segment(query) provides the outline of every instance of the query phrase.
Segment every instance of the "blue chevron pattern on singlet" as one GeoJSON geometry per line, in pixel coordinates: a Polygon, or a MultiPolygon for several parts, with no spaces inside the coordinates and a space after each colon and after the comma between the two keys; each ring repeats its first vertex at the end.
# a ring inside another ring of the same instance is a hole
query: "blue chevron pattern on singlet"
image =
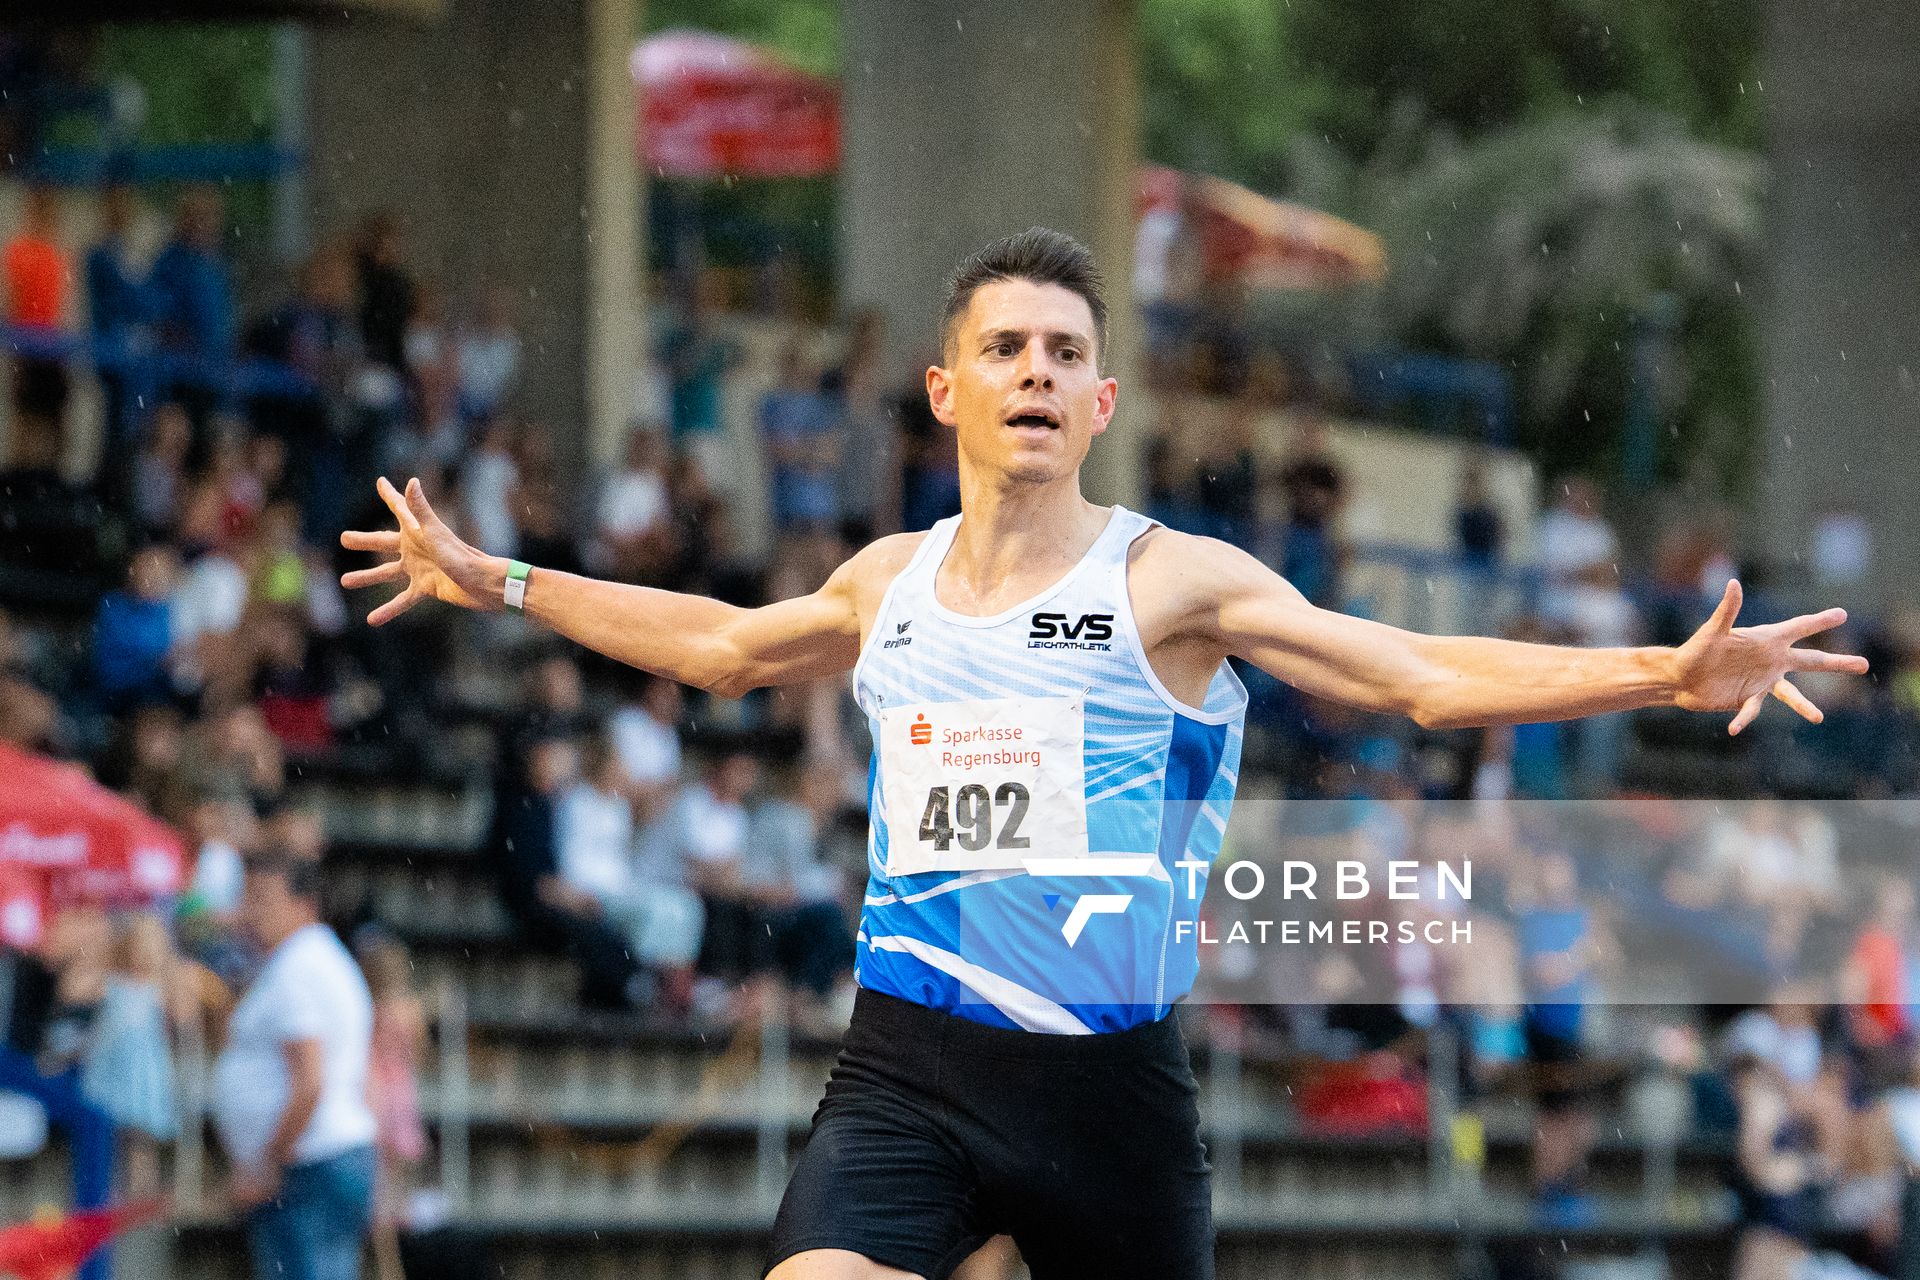
{"type": "Polygon", "coordinates": [[[869,772],[869,878],[859,935],[857,980],[871,989],[982,1022],[1056,1033],[1108,1032],[1157,1019],[1192,986],[1198,969],[1194,929],[1176,942],[1176,921],[1197,919],[1202,893],[1191,894],[1182,859],[1211,864],[1218,854],[1235,792],[1247,693],[1228,665],[1222,664],[1199,707],[1183,705],[1164,688],[1145,659],[1126,586],[1128,549],[1154,522],[1116,506],[1106,528],[1076,567],[1043,593],[993,617],[969,617],[944,608],[935,597],[934,581],[963,516],[937,523],[886,593],[853,677],[854,693],[878,744],[882,711],[971,700],[1083,696],[1087,853],[1096,860],[1132,856],[1125,872],[1063,875],[1008,868],[889,876],[885,766],[878,748],[869,772]],[[1074,942],[1065,930],[1076,903],[1087,895],[1129,896],[1125,910],[1088,916],[1074,942]]]}

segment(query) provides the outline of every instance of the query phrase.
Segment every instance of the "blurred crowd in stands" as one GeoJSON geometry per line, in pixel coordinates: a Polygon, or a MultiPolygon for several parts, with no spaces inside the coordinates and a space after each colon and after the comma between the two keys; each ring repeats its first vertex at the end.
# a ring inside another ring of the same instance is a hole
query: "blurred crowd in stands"
{"type": "MultiPolygon", "coordinates": [[[[782,1000],[802,1029],[830,1036],[848,1004],[865,859],[865,726],[836,681],[724,702],[557,647],[513,618],[421,609],[378,631],[361,624],[377,600],[342,596],[339,530],[385,526],[373,475],[419,475],[450,524],[482,549],[562,569],[753,603],[813,590],[865,538],[926,525],[958,509],[958,459],[917,384],[888,382],[876,316],[783,342],[749,436],[764,453],[771,552],[746,554],[729,390],[749,359],[711,287],[696,283],[674,297],[619,464],[595,476],[555,446],[570,430],[527,414],[513,296],[483,281],[443,287],[413,268],[401,220],[384,214],[314,250],[281,300],[256,312],[235,298],[218,193],[193,189],[179,198],[171,235],[149,262],[128,248],[134,193],[111,191],[83,256],[53,194],[36,190],[3,244],[11,419],[0,474],[0,740],[74,761],[189,835],[195,858],[188,892],[150,913],[69,904],[32,951],[11,950],[1,1086],[31,1093],[74,1135],[77,1200],[103,1201],[119,1136],[130,1187],[155,1185],[154,1144],[173,1139],[172,1054],[228,1025],[325,1041],[322,1093],[373,1080],[368,1117],[343,1104],[316,1158],[393,1221],[425,1144],[411,1079],[426,1037],[402,942],[353,910],[335,914],[361,965],[356,978],[314,934],[325,825],[295,783],[307,766],[375,779],[492,776],[486,848],[501,904],[527,944],[573,958],[583,1006],[724,1027],[782,1000]],[[339,1006],[240,1018],[265,958],[298,954],[339,1006]],[[99,463],[91,476],[67,472],[77,385],[95,381],[99,463]]],[[[1468,1096],[1520,1076],[1539,1100],[1534,1191],[1551,1222],[1591,1220],[1580,1177],[1608,1072],[1588,1051],[1599,996],[1627,929],[1692,937],[1771,999],[1721,1028],[1714,1013],[1676,1022],[1655,1047],[1664,1067],[1694,1081],[1697,1117],[1731,1136],[1748,1232],[1742,1274],[1760,1278],[1831,1220],[1867,1231],[1885,1259],[1900,1249],[1904,1162],[1920,1160],[1920,939],[1910,869],[1895,861],[1870,878],[1841,873],[1844,828],[1819,801],[1910,793],[1920,704],[1920,626],[1898,616],[1832,638],[1875,661],[1874,680],[1802,681],[1828,717],[1819,729],[1778,718],[1733,749],[1717,724],[1661,715],[1435,734],[1320,704],[1254,672],[1248,766],[1286,797],[1324,802],[1340,815],[1324,831],[1236,818],[1235,857],[1296,857],[1316,840],[1362,839],[1373,858],[1440,858],[1455,809],[1427,804],[1712,791],[1764,798],[1715,816],[1647,799],[1609,809],[1610,825],[1469,824],[1479,845],[1473,916],[1485,929],[1459,964],[1422,945],[1380,947],[1309,973],[1228,973],[1245,1004],[1216,1011],[1216,1033],[1333,1063],[1302,1098],[1303,1115],[1334,1130],[1417,1121],[1426,1033],[1457,1029],[1468,1096]],[[1318,998],[1279,1000],[1260,983],[1300,982],[1318,998]]],[[[1230,333],[1160,314],[1150,370],[1165,424],[1145,446],[1144,507],[1171,525],[1240,542],[1326,607],[1349,607],[1356,555],[1341,525],[1355,482],[1330,441],[1329,412],[1344,401],[1309,360],[1235,348],[1230,333]],[[1172,425],[1198,397],[1212,426],[1198,446],[1172,425]],[[1259,422],[1285,408],[1292,433],[1280,450],[1261,446],[1259,422]]],[[[1691,511],[1666,522],[1636,567],[1590,479],[1556,479],[1524,565],[1479,461],[1459,472],[1450,571],[1484,602],[1467,614],[1514,637],[1597,644],[1681,641],[1746,561],[1726,518],[1691,511]]],[[[247,1117],[240,1150],[280,1142],[247,1117]]],[[[1858,558],[1836,525],[1835,563],[1858,558]]]]}

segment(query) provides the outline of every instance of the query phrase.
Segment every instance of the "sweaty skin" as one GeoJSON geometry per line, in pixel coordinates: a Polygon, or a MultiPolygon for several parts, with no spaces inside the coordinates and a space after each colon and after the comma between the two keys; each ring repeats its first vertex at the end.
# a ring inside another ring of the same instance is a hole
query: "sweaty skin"
{"type": "MultiPolygon", "coordinates": [[[[1838,608],[1761,626],[1737,627],[1741,588],[1731,580],[1713,617],[1682,646],[1588,649],[1471,637],[1431,637],[1315,607],[1257,559],[1220,541],[1158,527],[1135,541],[1127,583],[1150,664],[1171,693],[1197,704],[1220,661],[1234,655],[1309,693],[1373,711],[1401,713],[1430,728],[1558,720],[1649,706],[1734,712],[1728,730],[1739,733],[1772,694],[1815,723],[1822,713],[1786,680],[1793,671],[1866,672],[1865,659],[1795,646],[1845,621],[1838,608]]],[[[1098,537],[1111,512],[1082,497],[1078,472],[1091,444],[1112,420],[1119,387],[1097,371],[1093,318],[1084,300],[1066,288],[1016,279],[983,285],[955,327],[940,365],[924,375],[934,415],[957,433],[964,519],[935,583],[941,603],[959,613],[986,616],[1039,593],[1071,569],[1098,537]]],[[[853,555],[813,594],[747,610],[710,599],[536,569],[528,584],[524,611],[563,636],[630,665],[725,696],[843,673],[853,668],[885,592],[926,534],[884,537],[853,555]]],[[[369,616],[379,626],[427,598],[475,609],[501,610],[508,562],[464,543],[434,513],[417,479],[402,493],[383,477],[377,484],[398,528],[342,534],[343,546],[384,556],[385,563],[343,575],[345,587],[397,584],[403,589],[369,616]]]]}

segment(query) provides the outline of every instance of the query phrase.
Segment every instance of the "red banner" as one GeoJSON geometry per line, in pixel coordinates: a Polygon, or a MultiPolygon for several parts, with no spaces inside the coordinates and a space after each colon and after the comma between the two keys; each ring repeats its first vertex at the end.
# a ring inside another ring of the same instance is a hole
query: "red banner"
{"type": "Polygon", "coordinates": [[[636,47],[630,63],[640,98],[639,119],[641,162],[656,176],[674,178],[767,177],[815,176],[836,171],[840,162],[839,89],[832,80],[808,74],[753,45],[700,31],[683,30],[660,33],[636,47]]]}
{"type": "Polygon", "coordinates": [[[182,837],[136,805],[95,782],[84,770],[0,744],[0,939],[14,946],[30,945],[36,939],[50,900],[58,897],[113,902],[147,902],[176,893],[184,884],[187,855],[182,837]]]}

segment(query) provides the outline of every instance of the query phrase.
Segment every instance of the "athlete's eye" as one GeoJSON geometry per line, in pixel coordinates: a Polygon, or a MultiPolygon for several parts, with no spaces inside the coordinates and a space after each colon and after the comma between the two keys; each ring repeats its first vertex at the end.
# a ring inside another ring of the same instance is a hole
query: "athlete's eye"
{"type": "Polygon", "coordinates": [[[1079,356],[1077,349],[1069,347],[1060,349],[1059,358],[1065,362],[1073,362],[1078,360],[1079,356]]]}
{"type": "Polygon", "coordinates": [[[1015,349],[1011,343],[1003,342],[994,344],[990,349],[991,354],[1009,357],[1013,355],[1015,349]]]}

